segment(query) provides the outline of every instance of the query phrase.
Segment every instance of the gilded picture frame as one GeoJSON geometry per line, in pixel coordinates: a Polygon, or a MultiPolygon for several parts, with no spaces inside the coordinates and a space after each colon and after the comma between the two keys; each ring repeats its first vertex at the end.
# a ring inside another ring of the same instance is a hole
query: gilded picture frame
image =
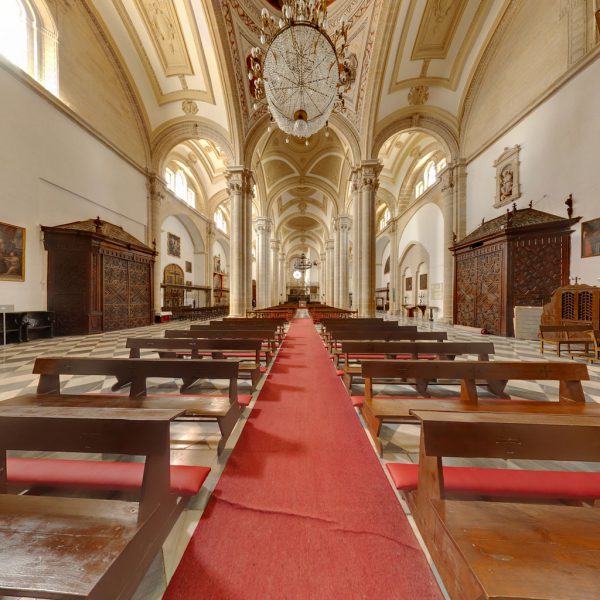
{"type": "Polygon", "coordinates": [[[181,238],[169,232],[167,234],[167,254],[176,257],[181,258],[181,238]]]}
{"type": "Polygon", "coordinates": [[[26,229],[21,227],[0,222],[0,281],[25,281],[26,229]]]}
{"type": "Polygon", "coordinates": [[[584,258],[600,256],[600,218],[581,223],[581,257],[584,258]]]}

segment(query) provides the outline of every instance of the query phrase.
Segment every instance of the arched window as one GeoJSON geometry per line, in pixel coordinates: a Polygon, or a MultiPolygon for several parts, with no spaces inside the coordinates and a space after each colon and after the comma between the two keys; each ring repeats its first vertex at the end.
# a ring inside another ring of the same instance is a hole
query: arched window
{"type": "Polygon", "coordinates": [[[165,170],[165,180],[167,188],[179,198],[190,206],[194,208],[196,207],[196,192],[189,184],[188,179],[183,169],[179,169],[176,171],[167,167],[165,170]]]}
{"type": "Polygon", "coordinates": [[[424,185],[423,181],[419,181],[416,186],[415,193],[416,191],[416,197],[418,197],[423,194],[424,190],[424,185]]]}
{"type": "Polygon", "coordinates": [[[427,166],[425,172],[424,180],[425,190],[435,184],[437,176],[436,166],[434,162],[430,162],[427,166]]]}
{"type": "Polygon", "coordinates": [[[227,224],[222,208],[218,207],[214,214],[214,220],[216,227],[224,233],[227,234],[227,224]]]}
{"type": "Polygon", "coordinates": [[[437,164],[437,170],[438,174],[447,166],[447,162],[446,158],[442,158],[437,164]]]}
{"type": "Polygon", "coordinates": [[[386,227],[389,222],[391,218],[391,214],[389,208],[386,208],[380,220],[379,225],[379,231],[381,231],[386,227]]]}
{"type": "Polygon", "coordinates": [[[0,5],[0,53],[9,61],[27,73],[54,94],[58,95],[58,38],[55,26],[51,15],[43,0],[1,0],[0,5]]]}

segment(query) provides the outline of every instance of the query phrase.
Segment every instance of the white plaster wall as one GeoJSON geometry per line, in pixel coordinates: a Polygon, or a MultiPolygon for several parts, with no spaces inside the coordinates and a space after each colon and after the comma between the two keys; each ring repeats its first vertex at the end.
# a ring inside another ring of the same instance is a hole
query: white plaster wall
{"type": "Polygon", "coordinates": [[[163,222],[161,226],[161,240],[160,249],[161,271],[161,279],[164,280],[164,268],[170,264],[176,264],[181,267],[184,273],[185,280],[196,284],[199,274],[194,263],[194,246],[190,235],[184,225],[177,217],[169,216],[163,222]],[[180,238],[181,242],[181,257],[176,257],[167,253],[167,245],[168,233],[174,234],[180,238]],[[185,262],[188,261],[192,263],[192,273],[187,273],[185,269],[185,262]]]}
{"type": "Polygon", "coordinates": [[[52,226],[97,217],[122,227],[141,241],[146,242],[147,212],[147,193],[145,176],[59,111],[30,88],[0,67],[0,221],[26,228],[26,278],[24,282],[0,282],[0,304],[15,304],[15,310],[47,310],[47,260],[43,245],[40,225],[52,226]]]}
{"type": "MultiPolygon", "coordinates": [[[[600,216],[600,60],[596,60],[467,166],[467,233],[476,228],[483,218],[489,220],[505,212],[506,208],[494,209],[495,173],[493,163],[506,147],[521,145],[520,163],[520,175],[522,196],[517,203],[518,208],[525,208],[531,199],[534,208],[566,217],[565,199],[572,192],[574,201],[574,216],[581,216],[584,221],[600,216]]],[[[580,276],[585,283],[598,285],[600,274],[600,257],[581,258],[581,225],[577,224],[571,238],[571,276],[580,276]]]]}
{"type": "MultiPolygon", "coordinates": [[[[391,250],[391,243],[388,243],[385,247],[382,254],[380,266],[378,263],[377,276],[377,280],[376,287],[381,288],[385,287],[390,281],[390,273],[384,274],[384,272],[386,261],[390,258],[391,250]]],[[[391,272],[392,265],[390,265],[390,272],[391,272]]]]}
{"type": "MultiPolygon", "coordinates": [[[[443,255],[444,225],[442,212],[437,205],[430,203],[425,205],[416,212],[407,224],[400,237],[398,256],[401,264],[408,246],[416,242],[420,243],[426,250],[430,256],[428,286],[429,292],[428,305],[439,308],[434,314],[435,318],[443,317],[443,296],[434,299],[432,292],[433,284],[443,284],[443,255]]],[[[413,293],[416,294],[417,283],[414,278],[416,274],[413,270],[413,293]]],[[[398,296],[402,301],[402,290],[398,289],[398,296]]],[[[392,268],[399,268],[399,265],[392,265],[392,268]]],[[[402,281],[402,273],[398,280],[402,281]]]]}
{"type": "MultiPolygon", "coordinates": [[[[224,273],[229,273],[229,268],[227,260],[227,253],[224,248],[222,244],[218,241],[214,241],[213,246],[213,252],[212,256],[214,257],[220,254],[221,262],[221,268],[224,273]]],[[[211,269],[215,268],[214,267],[214,262],[211,262],[211,269]]]]}

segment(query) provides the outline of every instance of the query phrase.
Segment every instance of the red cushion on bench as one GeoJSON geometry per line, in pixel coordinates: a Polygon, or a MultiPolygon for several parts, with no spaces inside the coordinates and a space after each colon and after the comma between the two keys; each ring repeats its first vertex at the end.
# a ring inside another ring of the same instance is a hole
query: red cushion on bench
{"type": "MultiPolygon", "coordinates": [[[[545,471],[467,467],[444,467],[444,486],[446,491],[450,492],[497,497],[521,497],[567,499],[583,499],[600,498],[600,472],[545,471]]],[[[397,488],[402,491],[416,490],[418,482],[418,464],[387,463],[387,467],[397,488]]]]}
{"type": "Polygon", "coordinates": [[[255,358],[256,354],[255,352],[245,352],[242,351],[238,352],[227,352],[223,353],[224,357],[231,357],[250,358],[255,358]]]}
{"type": "Polygon", "coordinates": [[[262,366],[259,369],[261,374],[262,373],[266,373],[267,369],[266,367],[262,366]]]}
{"type": "MultiPolygon", "coordinates": [[[[142,484],[144,463],[103,461],[21,458],[7,458],[7,478],[9,483],[19,485],[36,485],[48,487],[59,487],[116,490],[138,490],[142,484]]],[[[199,466],[171,465],[170,469],[171,475],[171,491],[177,494],[191,496],[197,493],[210,472],[210,468],[199,466]]]]}
{"type": "Polygon", "coordinates": [[[239,404],[243,406],[247,406],[251,403],[252,395],[248,395],[238,394],[238,404],[239,404]]]}
{"type": "Polygon", "coordinates": [[[337,369],[336,371],[336,375],[339,376],[343,376],[345,373],[346,372],[342,369],[337,369]]]}
{"type": "Polygon", "coordinates": [[[364,396],[351,396],[351,400],[354,407],[361,407],[364,403],[364,396]]]}
{"type": "Polygon", "coordinates": [[[349,359],[360,360],[385,360],[388,356],[384,354],[349,354],[348,357],[349,359]]]}

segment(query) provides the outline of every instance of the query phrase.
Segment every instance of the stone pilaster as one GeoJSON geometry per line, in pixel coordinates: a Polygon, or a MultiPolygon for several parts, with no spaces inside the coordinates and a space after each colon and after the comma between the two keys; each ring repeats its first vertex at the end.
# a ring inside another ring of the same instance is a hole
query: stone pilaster
{"type": "Polygon", "coordinates": [[[441,205],[444,222],[443,259],[444,272],[443,293],[443,311],[442,320],[447,323],[452,323],[453,319],[453,298],[454,276],[453,257],[452,253],[448,248],[453,245],[454,230],[455,202],[455,191],[454,168],[452,165],[448,165],[439,175],[441,182],[441,194],[442,196],[441,205]]]}
{"type": "MultiPolygon", "coordinates": [[[[148,188],[150,212],[150,228],[148,238],[148,245],[156,244],[156,250],[160,253],[161,242],[161,229],[162,217],[161,213],[162,203],[165,197],[165,182],[159,177],[155,175],[151,175],[148,179],[148,188]]],[[[155,312],[159,312],[162,307],[162,294],[161,285],[162,279],[161,258],[159,253],[155,257],[153,273],[153,304],[155,312]]]]}
{"type": "Polygon", "coordinates": [[[280,301],[280,279],[279,264],[280,244],[279,240],[275,240],[271,239],[270,245],[271,255],[270,253],[271,265],[270,279],[271,285],[271,298],[270,305],[277,305],[280,301]]]}
{"type": "Polygon", "coordinates": [[[357,250],[357,254],[360,258],[358,273],[359,280],[358,313],[359,317],[375,317],[375,287],[376,279],[375,275],[376,209],[376,195],[379,184],[378,176],[382,168],[381,164],[377,159],[361,162],[360,179],[359,206],[357,227],[360,228],[359,244],[357,250]]]}
{"type": "Polygon", "coordinates": [[[398,300],[400,292],[398,288],[398,245],[399,247],[397,220],[395,218],[390,225],[391,250],[390,255],[390,281],[389,304],[389,312],[392,316],[398,314],[398,308],[401,304],[398,300]]]}
{"type": "Polygon", "coordinates": [[[335,297],[334,296],[335,287],[334,282],[334,240],[332,239],[327,240],[325,245],[326,251],[326,303],[330,306],[334,306],[335,297]]]}
{"type": "Polygon", "coordinates": [[[349,308],[349,240],[352,223],[352,219],[347,215],[341,215],[335,220],[336,240],[336,307],[341,308],[349,308]]]}
{"type": "Polygon", "coordinates": [[[280,301],[287,302],[287,291],[286,268],[285,255],[282,251],[279,255],[279,270],[278,275],[279,279],[280,301]]]}
{"type": "Polygon", "coordinates": [[[255,222],[256,244],[257,274],[257,308],[265,308],[271,305],[271,280],[270,265],[271,267],[270,255],[272,222],[271,218],[264,217],[258,217],[255,222]]]}
{"type": "Polygon", "coordinates": [[[326,284],[326,253],[324,252],[319,255],[320,260],[319,271],[319,301],[323,303],[325,302],[326,284]]]}
{"type": "Polygon", "coordinates": [[[358,251],[360,245],[359,208],[360,170],[357,168],[353,168],[351,175],[352,218],[353,224],[352,230],[353,250],[352,275],[352,307],[354,311],[358,304],[358,300],[360,293],[360,279],[359,275],[360,269],[360,255],[358,251]]]}
{"type": "Polygon", "coordinates": [[[231,216],[231,227],[230,242],[231,246],[229,270],[230,274],[230,316],[245,316],[246,310],[251,301],[251,245],[252,195],[253,179],[251,171],[242,167],[231,167],[226,171],[227,185],[230,198],[231,216]]]}

